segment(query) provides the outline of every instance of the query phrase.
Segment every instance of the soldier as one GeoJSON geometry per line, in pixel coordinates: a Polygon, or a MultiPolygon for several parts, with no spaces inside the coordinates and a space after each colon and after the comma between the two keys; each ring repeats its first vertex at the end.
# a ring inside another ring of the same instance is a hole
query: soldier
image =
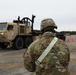
{"type": "Polygon", "coordinates": [[[64,42],[63,40],[56,38],[54,33],[54,29],[58,27],[56,26],[55,22],[51,19],[50,18],[42,20],[41,25],[41,29],[42,33],[43,33],[41,37],[40,37],[29,46],[27,51],[24,55],[23,58],[24,56],[24,65],[26,69],[27,70],[31,72],[34,72],[34,75],[69,75],[68,68],[68,66],[70,58],[70,54],[69,50],[67,46],[64,42]]]}

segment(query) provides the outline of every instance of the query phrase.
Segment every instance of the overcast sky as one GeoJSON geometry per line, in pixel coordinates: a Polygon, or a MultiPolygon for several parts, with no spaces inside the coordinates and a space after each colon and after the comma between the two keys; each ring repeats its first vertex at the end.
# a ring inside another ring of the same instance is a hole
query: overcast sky
{"type": "Polygon", "coordinates": [[[57,30],[60,31],[68,30],[72,31],[76,31],[76,0],[0,0],[0,21],[11,21],[11,23],[13,19],[17,19],[18,16],[21,16],[21,18],[25,16],[25,17],[27,16],[31,18],[32,14],[36,15],[34,26],[34,29],[40,29],[41,20],[43,20],[45,18],[52,18],[55,22],[57,24],[58,28],[57,30]]]}

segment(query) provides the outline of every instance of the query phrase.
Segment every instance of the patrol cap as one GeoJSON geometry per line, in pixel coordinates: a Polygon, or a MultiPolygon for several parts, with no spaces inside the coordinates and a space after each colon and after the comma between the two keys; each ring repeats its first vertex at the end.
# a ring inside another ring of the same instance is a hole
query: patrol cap
{"type": "Polygon", "coordinates": [[[42,30],[47,27],[53,27],[57,29],[57,27],[54,21],[52,20],[54,19],[48,18],[47,19],[43,19],[41,22],[41,30],[42,30]]]}

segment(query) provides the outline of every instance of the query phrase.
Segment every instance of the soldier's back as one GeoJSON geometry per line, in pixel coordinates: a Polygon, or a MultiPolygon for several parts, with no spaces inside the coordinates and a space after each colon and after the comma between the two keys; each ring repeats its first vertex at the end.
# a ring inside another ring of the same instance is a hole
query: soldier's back
{"type": "MultiPolygon", "coordinates": [[[[64,42],[65,41],[63,41],[59,39],[56,43],[52,49],[51,51],[50,49],[50,51],[44,59],[39,65],[36,65],[36,75],[68,75],[68,68],[69,54],[69,50],[67,46],[64,42]]],[[[52,40],[53,40],[54,37],[55,36],[49,33],[45,33],[47,34],[43,35],[39,41],[35,43],[34,48],[33,56],[34,55],[33,57],[35,61],[39,58],[39,57],[44,51],[52,40]]]]}

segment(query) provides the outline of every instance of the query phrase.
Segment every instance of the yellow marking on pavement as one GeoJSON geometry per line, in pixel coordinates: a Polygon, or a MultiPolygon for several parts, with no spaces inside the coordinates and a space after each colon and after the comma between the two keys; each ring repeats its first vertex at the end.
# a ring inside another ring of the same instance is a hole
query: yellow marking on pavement
{"type": "Polygon", "coordinates": [[[74,52],[75,53],[71,53],[71,56],[76,56],[76,53],[74,52]]]}
{"type": "Polygon", "coordinates": [[[76,75],[76,73],[70,73],[70,75],[76,75]]]}
{"type": "Polygon", "coordinates": [[[7,58],[22,58],[22,56],[7,56],[7,58]]]}
{"type": "Polygon", "coordinates": [[[0,60],[10,59],[15,58],[23,58],[23,56],[8,56],[0,58],[0,60]]]}
{"type": "Polygon", "coordinates": [[[70,62],[73,63],[73,62],[76,63],[76,59],[71,59],[70,62]]]}
{"type": "Polygon", "coordinates": [[[19,67],[23,67],[25,65],[22,63],[10,63],[8,64],[0,64],[0,67],[8,67],[6,68],[12,67],[10,68],[19,67]]]}

